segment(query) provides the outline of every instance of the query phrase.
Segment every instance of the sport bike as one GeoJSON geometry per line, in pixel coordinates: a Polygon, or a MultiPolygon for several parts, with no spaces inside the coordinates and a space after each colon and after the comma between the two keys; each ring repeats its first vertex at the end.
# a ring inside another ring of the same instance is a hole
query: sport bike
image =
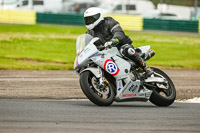
{"type": "MultiPolygon", "coordinates": [[[[90,101],[97,105],[102,106],[107,106],[111,105],[114,101],[118,102],[131,101],[149,101],[158,106],[167,106],[171,105],[174,101],[176,97],[176,92],[175,87],[172,81],[168,76],[168,75],[159,69],[154,67],[150,67],[154,72],[150,77],[146,77],[145,72],[131,60],[126,58],[122,56],[116,47],[110,47],[110,48],[102,46],[101,48],[97,48],[95,44],[99,39],[88,34],[82,34],[77,38],[76,43],[76,49],[77,55],[74,64],[74,68],[76,72],[80,75],[80,85],[83,92],[90,101]]],[[[154,55],[154,51],[150,49],[150,46],[144,46],[136,48],[137,54],[139,54],[145,61],[150,59],[154,55]]]]}

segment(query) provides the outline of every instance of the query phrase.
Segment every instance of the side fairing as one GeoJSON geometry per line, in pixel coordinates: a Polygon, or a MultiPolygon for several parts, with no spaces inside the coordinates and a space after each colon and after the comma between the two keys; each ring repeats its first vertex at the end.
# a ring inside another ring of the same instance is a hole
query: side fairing
{"type": "Polygon", "coordinates": [[[129,72],[131,65],[126,61],[120,57],[119,58],[120,54],[115,46],[114,48],[113,46],[113,48],[106,50],[102,51],[98,56],[95,56],[91,58],[93,61],[94,62],[106,71],[116,78],[119,78],[123,76],[127,75],[128,71],[129,72]]]}

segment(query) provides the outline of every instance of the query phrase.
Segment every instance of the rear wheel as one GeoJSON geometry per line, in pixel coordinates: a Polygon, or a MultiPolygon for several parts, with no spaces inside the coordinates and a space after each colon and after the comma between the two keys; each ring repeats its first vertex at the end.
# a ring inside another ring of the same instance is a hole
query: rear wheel
{"type": "Polygon", "coordinates": [[[172,81],[164,72],[159,69],[155,68],[153,68],[151,69],[155,72],[154,76],[157,77],[161,77],[165,79],[165,82],[163,83],[154,83],[154,85],[152,85],[156,88],[153,89],[153,92],[149,100],[154,104],[158,106],[168,106],[172,104],[176,98],[176,92],[175,87],[172,81]]]}
{"type": "Polygon", "coordinates": [[[115,95],[114,88],[112,84],[108,82],[105,82],[104,85],[100,85],[100,83],[99,79],[94,76],[90,71],[86,71],[82,73],[81,72],[80,79],[80,85],[82,89],[83,92],[90,101],[99,106],[108,106],[112,104],[114,100],[115,95]]]}

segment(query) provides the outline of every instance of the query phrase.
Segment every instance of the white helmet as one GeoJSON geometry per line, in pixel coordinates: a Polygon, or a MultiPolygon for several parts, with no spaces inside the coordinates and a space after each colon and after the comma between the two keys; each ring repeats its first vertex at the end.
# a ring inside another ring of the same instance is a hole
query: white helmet
{"type": "Polygon", "coordinates": [[[88,8],[84,13],[84,19],[86,27],[90,30],[91,30],[101,22],[104,18],[103,19],[103,14],[100,8],[94,7],[90,7],[92,8],[88,8]]]}

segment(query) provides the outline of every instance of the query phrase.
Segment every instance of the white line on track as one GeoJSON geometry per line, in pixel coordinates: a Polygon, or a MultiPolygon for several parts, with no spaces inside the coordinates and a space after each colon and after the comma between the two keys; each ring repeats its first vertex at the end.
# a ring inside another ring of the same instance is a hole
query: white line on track
{"type": "Polygon", "coordinates": [[[200,103],[200,96],[199,98],[197,97],[190,99],[186,100],[178,101],[175,102],[189,103],[200,103]]]}

